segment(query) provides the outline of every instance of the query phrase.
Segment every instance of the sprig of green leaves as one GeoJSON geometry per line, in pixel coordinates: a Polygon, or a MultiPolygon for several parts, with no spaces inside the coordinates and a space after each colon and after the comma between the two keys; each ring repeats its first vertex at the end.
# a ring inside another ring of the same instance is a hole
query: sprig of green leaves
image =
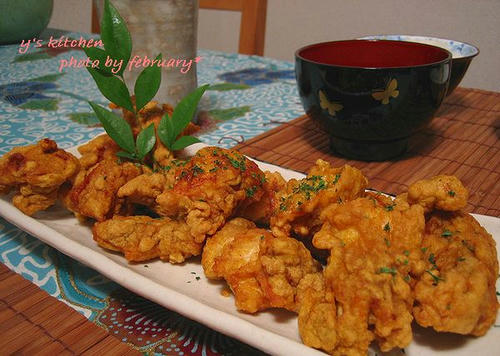
{"type": "Polygon", "coordinates": [[[135,141],[131,127],[125,119],[93,102],[89,102],[108,135],[114,140],[123,151],[121,151],[116,154],[120,157],[143,162],[145,157],[153,148],[156,142],[155,132],[153,123],[139,133],[135,141]]]}
{"type": "MultiPolygon", "coordinates": [[[[87,67],[101,93],[113,103],[131,112],[137,117],[138,112],[155,96],[159,89],[161,81],[161,66],[148,66],[138,76],[134,86],[135,102],[135,107],[124,80],[123,71],[127,67],[132,51],[132,40],[125,22],[116,9],[109,0],[105,0],[101,26],[101,38],[105,49],[90,47],[83,47],[85,52],[91,61],[99,60],[99,66],[95,68],[87,67]],[[111,59],[116,64],[121,63],[120,69],[105,65],[107,59],[111,59]]],[[[94,102],[89,102],[108,135],[114,140],[123,151],[116,153],[120,157],[143,163],[145,158],[154,147],[156,143],[155,126],[151,124],[140,132],[135,140],[131,126],[124,118],[108,110],[94,102]]],[[[175,108],[171,118],[166,114],[162,119],[158,127],[158,135],[161,141],[171,150],[179,150],[199,141],[196,137],[188,136],[183,136],[177,139],[184,129],[188,125],[196,111],[200,98],[209,86],[204,85],[186,96],[175,108]]],[[[157,63],[161,62],[162,57],[161,53],[156,57],[157,63]]]]}
{"type": "Polygon", "coordinates": [[[158,126],[158,136],[162,143],[170,150],[179,150],[195,143],[200,142],[200,140],[192,136],[182,136],[177,139],[187,125],[188,125],[196,111],[199,102],[205,91],[209,88],[208,83],[196,89],[181,100],[175,108],[171,118],[167,113],[163,116],[158,126]]]}
{"type": "MultiPolygon", "coordinates": [[[[92,61],[99,60],[99,66],[95,68],[87,67],[102,94],[109,100],[119,106],[122,107],[135,114],[141,110],[156,94],[159,89],[161,81],[161,67],[156,65],[146,67],[139,75],[136,81],[134,89],[134,93],[136,97],[136,105],[134,107],[130,93],[125,83],[123,76],[123,72],[127,66],[131,56],[132,48],[132,41],[131,36],[125,22],[116,9],[109,0],[105,0],[103,14],[101,24],[101,38],[105,49],[90,47],[84,47],[83,50],[92,61]],[[121,63],[119,70],[112,66],[105,66],[106,59],[110,59],[116,64],[121,63]]],[[[156,57],[157,63],[161,62],[161,53],[156,57]]]]}

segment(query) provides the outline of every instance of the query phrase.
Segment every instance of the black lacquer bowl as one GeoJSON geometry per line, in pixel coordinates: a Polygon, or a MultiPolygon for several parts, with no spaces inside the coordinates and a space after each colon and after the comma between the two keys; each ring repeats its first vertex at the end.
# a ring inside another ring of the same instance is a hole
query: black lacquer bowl
{"type": "Polygon", "coordinates": [[[439,47],[410,42],[379,40],[348,40],[319,43],[301,48],[295,54],[295,68],[300,98],[307,114],[324,130],[330,134],[331,146],[333,150],[349,158],[372,161],[385,160],[398,156],[406,151],[409,137],[430,122],[445,97],[450,78],[451,53],[439,47]]]}

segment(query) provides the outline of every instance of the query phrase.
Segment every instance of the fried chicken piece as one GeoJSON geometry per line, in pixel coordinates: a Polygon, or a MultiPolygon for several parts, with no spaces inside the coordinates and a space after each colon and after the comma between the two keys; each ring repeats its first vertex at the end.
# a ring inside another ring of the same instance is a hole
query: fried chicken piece
{"type": "Polygon", "coordinates": [[[213,147],[206,147],[201,149],[183,166],[178,167],[175,171],[175,182],[172,189],[167,189],[156,198],[156,212],[161,215],[186,221],[198,243],[203,242],[207,235],[213,235],[238,209],[251,204],[261,199],[264,193],[263,187],[264,173],[251,161],[236,151],[213,147]]]}
{"type": "Polygon", "coordinates": [[[326,289],[334,298],[336,311],[335,331],[336,335],[335,347],[326,351],[342,355],[366,355],[369,344],[374,340],[378,341],[381,351],[388,351],[396,347],[404,347],[409,344],[412,338],[411,330],[413,298],[411,287],[412,276],[420,272],[422,260],[420,246],[424,225],[424,215],[422,206],[394,205],[390,200],[379,197],[368,196],[350,201],[346,203],[332,205],[324,211],[322,217],[325,221],[320,231],[313,237],[313,243],[317,248],[330,249],[330,256],[324,274],[326,289]]]}
{"type": "Polygon", "coordinates": [[[327,292],[322,271],[317,273],[306,275],[300,282],[297,288],[297,300],[299,305],[298,326],[300,335],[304,344],[316,348],[332,353],[337,343],[336,326],[336,314],[335,301],[331,292],[327,292]]]}
{"type": "Polygon", "coordinates": [[[146,216],[132,216],[128,217],[118,216],[114,216],[112,219],[101,222],[97,222],[92,229],[94,239],[101,247],[123,253],[126,259],[131,262],[144,261],[159,257],[162,260],[172,263],[180,263],[184,262],[186,258],[201,254],[202,245],[195,242],[186,223],[165,218],[156,219],[146,216]]]}
{"type": "Polygon", "coordinates": [[[17,190],[12,201],[17,208],[27,215],[32,215],[51,206],[56,202],[59,188],[76,174],[79,168],[78,160],[73,155],[58,148],[55,141],[46,138],[41,140],[37,144],[14,148],[0,159],[0,193],[6,194],[13,188],[17,190]]]}
{"type": "Polygon", "coordinates": [[[202,256],[202,265],[207,277],[213,279],[224,278],[233,292],[238,310],[250,313],[273,307],[284,308],[293,311],[298,311],[297,296],[297,287],[302,279],[309,274],[319,272],[320,266],[311,256],[308,250],[297,240],[290,238],[276,238],[267,230],[256,228],[254,223],[242,218],[234,218],[212,237],[207,240],[202,256]]]}
{"type": "Polygon", "coordinates": [[[457,177],[445,175],[439,175],[428,179],[420,180],[410,185],[408,192],[405,198],[411,204],[419,204],[423,206],[426,213],[435,209],[449,211],[456,211],[466,207],[468,196],[468,192],[457,177]]]}
{"type": "Polygon", "coordinates": [[[169,171],[155,172],[148,172],[134,178],[123,185],[118,191],[117,196],[120,198],[125,198],[130,202],[143,205],[149,207],[154,211],[162,211],[156,204],[156,198],[165,191],[172,188],[175,182],[175,170],[171,169],[169,171]]]}
{"type": "Polygon", "coordinates": [[[269,225],[270,218],[274,212],[275,208],[277,205],[277,193],[286,186],[286,182],[279,172],[264,171],[265,179],[263,186],[264,193],[261,199],[249,205],[244,207],[237,212],[236,215],[250,220],[260,225],[269,225]]]}
{"type": "Polygon", "coordinates": [[[78,147],[78,150],[81,155],[79,160],[80,162],[81,170],[87,170],[92,167],[99,162],[103,160],[116,160],[117,158],[116,153],[121,150],[120,148],[109,135],[103,134],[96,137],[85,144],[78,147]]]}
{"type": "Polygon", "coordinates": [[[424,327],[432,327],[437,331],[480,336],[485,334],[495,321],[498,307],[495,285],[498,274],[498,264],[495,243],[492,237],[471,215],[461,212],[443,212],[435,211],[430,216],[427,222],[422,247],[426,251],[425,255],[428,265],[425,273],[415,286],[415,292],[416,304],[413,310],[413,314],[417,322],[424,327]]]}
{"type": "Polygon", "coordinates": [[[362,195],[367,185],[367,180],[359,170],[348,165],[338,168],[331,167],[329,163],[318,159],[306,178],[299,180],[293,179],[289,180],[284,188],[277,195],[275,211],[270,221],[272,231],[275,236],[289,236],[292,232],[299,237],[311,238],[314,233],[318,231],[321,226],[320,212],[329,205],[342,201],[352,200],[362,195]]]}
{"type": "Polygon", "coordinates": [[[87,171],[82,175],[78,176],[73,186],[65,195],[63,200],[67,208],[77,214],[79,218],[89,217],[98,221],[102,221],[111,218],[114,214],[123,215],[129,215],[132,211],[132,206],[125,199],[117,197],[118,190],[127,182],[143,173],[143,168],[130,162],[120,163],[115,160],[106,159],[101,161],[87,171]]]}

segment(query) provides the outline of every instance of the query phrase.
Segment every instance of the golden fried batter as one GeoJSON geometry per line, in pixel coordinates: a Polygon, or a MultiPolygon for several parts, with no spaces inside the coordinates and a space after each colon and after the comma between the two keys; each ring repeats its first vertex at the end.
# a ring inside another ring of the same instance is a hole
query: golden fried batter
{"type": "Polygon", "coordinates": [[[337,343],[336,326],[336,312],[335,303],[332,292],[327,292],[322,271],[314,274],[306,275],[300,282],[297,289],[297,299],[299,306],[298,324],[299,332],[304,344],[316,348],[324,350],[330,353],[334,350],[337,343]]]}
{"type": "Polygon", "coordinates": [[[235,212],[238,208],[243,207],[261,199],[264,193],[262,185],[265,179],[263,172],[259,169],[255,163],[249,160],[238,152],[215,147],[205,147],[200,150],[184,165],[175,169],[175,182],[172,188],[166,190],[156,198],[157,211],[160,215],[178,219],[184,219],[190,228],[197,242],[203,242],[206,236],[214,234],[235,212]]]}
{"type": "Polygon", "coordinates": [[[114,214],[123,215],[128,215],[131,211],[131,206],[122,198],[117,197],[117,192],[120,187],[143,172],[142,168],[130,162],[120,163],[115,160],[102,160],[83,174],[79,175],[70,191],[66,194],[64,201],[68,209],[76,213],[78,217],[89,217],[98,221],[102,221],[111,218],[114,214]]]}
{"type": "Polygon", "coordinates": [[[264,194],[261,199],[247,206],[243,207],[237,211],[236,215],[250,220],[261,225],[269,225],[269,221],[277,205],[277,192],[284,188],[286,184],[286,182],[280,173],[265,171],[265,181],[263,185],[264,194]]]}
{"type": "Polygon", "coordinates": [[[106,134],[104,134],[96,137],[85,144],[78,147],[78,150],[81,155],[79,160],[80,162],[81,170],[87,170],[92,167],[99,162],[103,160],[116,160],[117,158],[116,153],[121,150],[119,146],[115,143],[111,137],[106,134]]]}
{"type": "Polygon", "coordinates": [[[485,334],[494,322],[497,314],[498,304],[495,289],[495,284],[498,274],[498,264],[495,243],[492,237],[471,215],[460,212],[436,212],[432,213],[427,222],[422,246],[428,263],[426,272],[418,282],[415,287],[416,304],[413,311],[414,317],[419,324],[426,327],[430,326],[439,331],[480,336],[485,334]]]}
{"type": "Polygon", "coordinates": [[[123,185],[118,191],[117,196],[120,198],[126,198],[130,202],[150,207],[153,211],[162,211],[156,204],[156,198],[165,191],[172,188],[175,181],[174,170],[172,169],[166,173],[165,171],[152,173],[153,172],[148,172],[134,178],[123,185]]]}
{"type": "Polygon", "coordinates": [[[342,201],[352,200],[362,195],[367,185],[367,180],[358,169],[346,165],[340,168],[333,168],[326,162],[318,159],[306,178],[299,180],[293,179],[289,180],[284,188],[278,192],[274,215],[270,218],[271,228],[275,236],[287,236],[292,232],[300,237],[311,237],[321,227],[320,212],[329,205],[342,201]]]}
{"type": "Polygon", "coordinates": [[[239,217],[228,222],[223,228],[207,241],[203,251],[202,264],[207,278],[225,278],[235,296],[235,300],[238,310],[251,313],[272,307],[279,307],[298,312],[298,305],[296,300],[298,283],[308,274],[318,272],[320,268],[319,264],[312,258],[308,250],[297,240],[290,238],[274,238],[267,230],[255,228],[253,223],[239,217]]]}
{"type": "Polygon", "coordinates": [[[96,223],[93,228],[93,236],[95,241],[102,247],[123,253],[125,257],[128,261],[143,261],[159,257],[161,259],[173,263],[182,263],[186,258],[201,254],[202,245],[195,242],[191,234],[188,226],[182,221],[175,221],[168,218],[155,219],[145,216],[132,216],[128,217],[114,216],[112,219],[96,223]]]}
{"type": "MultiPolygon", "coordinates": [[[[326,222],[313,239],[313,243],[317,248],[330,249],[330,255],[324,274],[327,292],[331,292],[335,300],[336,316],[335,326],[336,344],[333,350],[325,350],[334,354],[349,355],[365,355],[371,341],[376,340],[383,352],[408,345],[412,338],[411,330],[413,298],[411,287],[411,279],[422,270],[420,245],[424,226],[424,216],[422,206],[394,205],[390,200],[379,197],[368,196],[341,204],[332,205],[324,211],[322,217],[326,222]]],[[[304,340],[308,340],[308,335],[303,335],[304,340]]]]}
{"type": "Polygon", "coordinates": [[[428,179],[421,180],[414,183],[409,187],[406,199],[411,204],[421,204],[427,213],[435,209],[449,211],[456,211],[466,207],[468,196],[468,192],[456,176],[439,175],[428,179]]]}
{"type": "Polygon", "coordinates": [[[17,190],[13,198],[13,204],[24,213],[28,215],[32,215],[38,211],[46,209],[56,202],[57,197],[60,186],[73,177],[79,169],[78,161],[73,155],[58,148],[55,141],[46,138],[41,140],[37,144],[14,148],[0,159],[0,193],[7,193],[13,188],[17,190]]]}

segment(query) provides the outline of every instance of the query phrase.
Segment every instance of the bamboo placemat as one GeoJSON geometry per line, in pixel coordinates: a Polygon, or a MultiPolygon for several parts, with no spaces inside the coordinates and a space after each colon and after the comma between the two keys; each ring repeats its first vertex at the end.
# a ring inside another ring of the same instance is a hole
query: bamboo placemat
{"type": "Polygon", "coordinates": [[[409,151],[403,156],[395,160],[382,162],[365,162],[345,159],[330,151],[328,136],[317,128],[310,118],[305,115],[269,131],[235,147],[247,155],[263,161],[299,171],[306,172],[319,157],[337,166],[347,164],[360,168],[368,179],[371,188],[395,194],[405,191],[410,183],[420,179],[440,174],[451,174],[459,177],[471,193],[466,211],[500,217],[500,93],[473,89],[457,88],[444,102],[429,127],[415,135],[411,141],[409,151]]]}
{"type": "Polygon", "coordinates": [[[5,355],[90,355],[141,355],[141,353],[131,348],[91,322],[78,312],[48,294],[32,283],[10,270],[0,262],[0,354],[5,355]]]}

